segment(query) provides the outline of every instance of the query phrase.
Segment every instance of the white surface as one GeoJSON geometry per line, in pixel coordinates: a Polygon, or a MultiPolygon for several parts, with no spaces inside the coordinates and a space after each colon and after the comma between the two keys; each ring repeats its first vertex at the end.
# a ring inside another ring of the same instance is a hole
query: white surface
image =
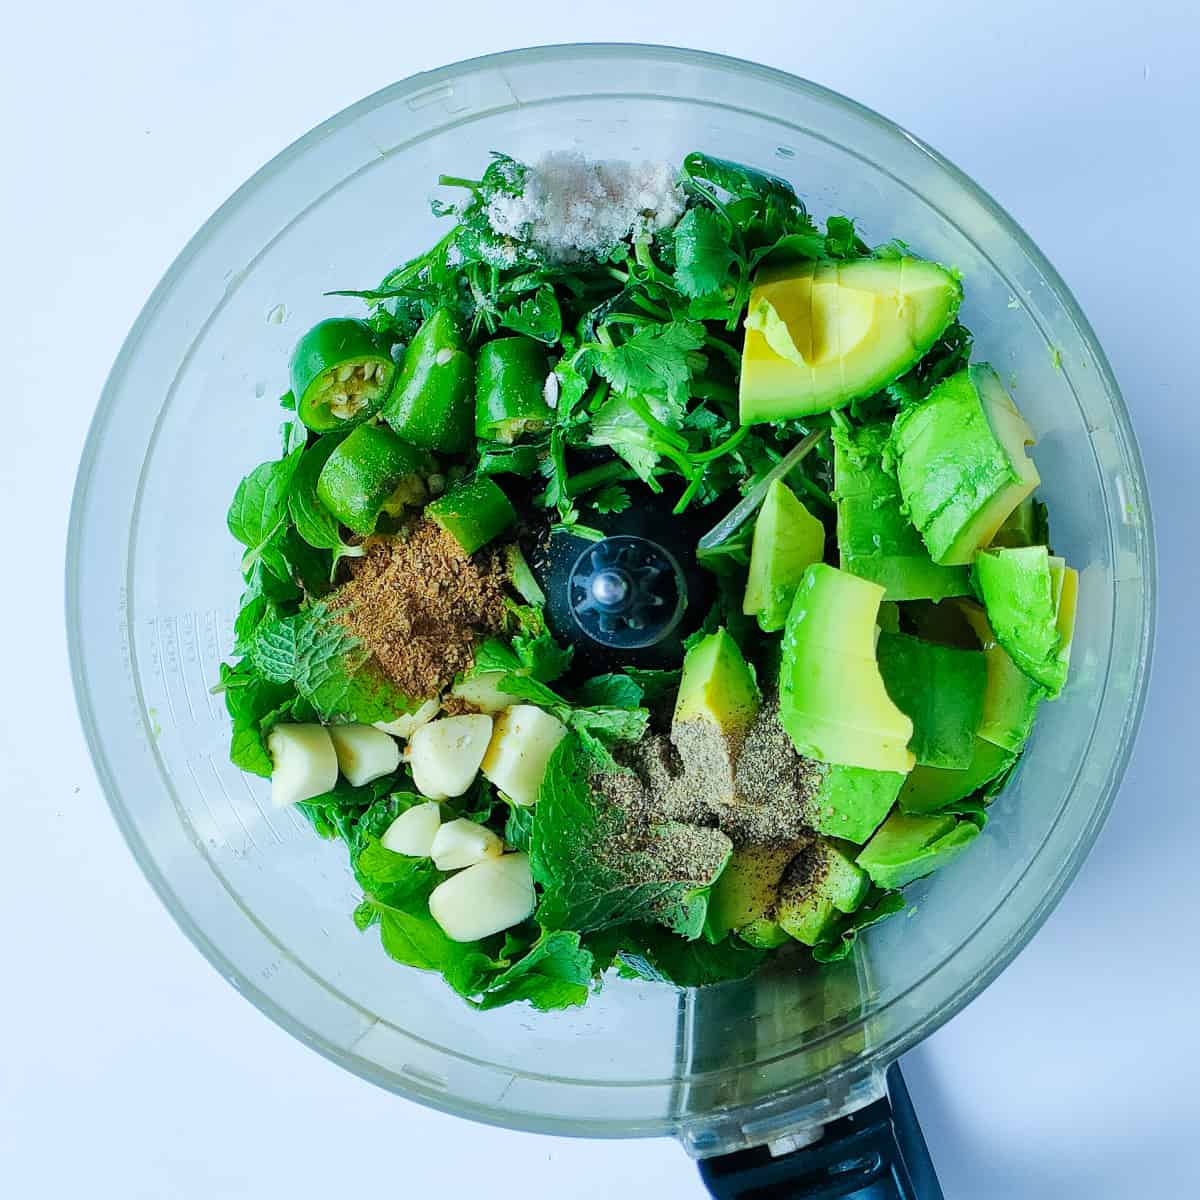
{"type": "Polygon", "coordinates": [[[21,5],[6,18],[0,310],[5,383],[0,498],[9,531],[2,573],[7,676],[0,706],[1,909],[7,918],[0,997],[0,1196],[176,1199],[420,1195],[700,1197],[693,1169],[672,1142],[580,1143],[468,1127],[363,1085],[289,1038],[238,996],[181,936],[139,875],[101,799],[75,720],[61,630],[60,575],[70,484],[96,396],[121,340],[153,285],[192,232],[263,161],[325,116],[396,78],[453,59],[527,43],[580,40],[671,41],[736,54],[810,76],[888,114],[939,148],[989,189],[1051,256],[1091,317],[1125,390],[1149,469],[1162,561],[1159,656],[1143,737],[1116,809],[1079,881],[1032,945],[982,997],[905,1061],[908,1076],[949,1200],[1182,1196],[1194,1193],[1189,1157],[1200,1120],[1194,860],[1200,822],[1192,760],[1197,732],[1195,494],[1200,444],[1195,273],[1200,17],[1188,0],[1008,0],[1007,4],[914,0],[846,6],[758,0],[752,7],[615,0],[597,5],[458,2],[452,8],[371,0],[82,5],[21,5]]]}

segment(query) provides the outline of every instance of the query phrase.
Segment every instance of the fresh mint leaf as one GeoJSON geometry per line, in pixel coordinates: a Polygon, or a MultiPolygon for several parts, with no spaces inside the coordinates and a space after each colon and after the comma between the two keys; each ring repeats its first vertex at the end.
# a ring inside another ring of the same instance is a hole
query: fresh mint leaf
{"type": "Polygon", "coordinates": [[[644,703],[651,704],[675,695],[678,691],[682,676],[682,669],[657,670],[626,667],[623,672],[642,690],[644,703]]]}
{"type": "MultiPolygon", "coordinates": [[[[239,483],[227,515],[227,525],[234,538],[247,547],[242,560],[242,573],[248,575],[287,520],[290,485],[303,453],[302,447],[298,447],[283,459],[260,464],[239,483]]],[[[287,571],[285,563],[276,573],[286,579],[287,571]]],[[[273,570],[280,565],[277,559],[272,565],[273,570]]]]}
{"type": "Polygon", "coordinates": [[[309,701],[324,721],[339,720],[366,723],[392,719],[397,712],[411,711],[414,703],[394,688],[355,637],[342,626],[324,604],[313,604],[296,615],[263,627],[256,636],[251,658],[263,677],[275,683],[293,683],[300,695],[309,701]]]}
{"type": "Polygon", "coordinates": [[[547,686],[529,676],[508,674],[496,682],[499,690],[546,710],[576,733],[592,756],[607,764],[612,763],[606,747],[616,742],[640,740],[647,727],[649,715],[646,709],[601,706],[575,707],[547,686]]]}
{"type": "Polygon", "coordinates": [[[220,687],[232,723],[230,759],[239,769],[264,777],[270,777],[274,764],[266,747],[265,735],[273,724],[270,718],[296,696],[294,690],[285,683],[281,684],[261,676],[247,658],[232,668],[223,662],[220,667],[220,687]]]}
{"type": "Polygon", "coordinates": [[[749,977],[760,968],[768,953],[730,938],[714,944],[704,940],[684,941],[656,927],[636,925],[615,932],[620,935],[616,950],[618,973],[625,977],[668,983],[681,988],[700,987],[749,977]]]}
{"type": "Polygon", "coordinates": [[[490,980],[478,1006],[485,1010],[524,1000],[541,1012],[582,1005],[586,1002],[593,973],[593,958],[591,952],[581,946],[579,933],[563,930],[543,933],[536,943],[511,966],[490,980]]]}
{"type": "Polygon", "coordinates": [[[406,856],[387,850],[374,836],[368,836],[363,849],[353,858],[353,867],[356,878],[364,893],[380,905],[403,909],[412,906],[427,908],[428,897],[433,888],[448,876],[434,867],[431,859],[406,856]]]}
{"type": "Polygon", "coordinates": [[[718,830],[669,823],[631,834],[621,813],[593,792],[589,784],[589,760],[576,738],[566,737],[552,755],[539,794],[530,850],[534,877],[544,890],[536,917],[545,929],[566,929],[584,932],[637,921],[660,922],[687,938],[699,937],[707,910],[707,895],[732,850],[728,838],[718,830]]]}
{"type": "Polygon", "coordinates": [[[736,256],[730,244],[729,228],[715,213],[705,208],[693,208],[686,213],[676,225],[674,233],[675,260],[676,264],[675,285],[683,295],[690,298],[702,297],[718,291],[725,282],[736,256]]]}
{"type": "Polygon", "coordinates": [[[304,452],[292,477],[288,503],[289,514],[299,536],[311,547],[333,552],[333,566],[342,556],[356,556],[362,553],[361,547],[349,545],[342,540],[338,521],[319,500],[316,489],[319,476],[329,457],[343,439],[343,435],[327,434],[304,452]]]}
{"type": "Polygon", "coordinates": [[[643,697],[643,689],[629,674],[618,673],[596,676],[584,681],[575,692],[575,703],[585,707],[599,706],[632,709],[639,707],[643,697]]]}
{"type": "Polygon", "coordinates": [[[543,285],[532,296],[502,310],[500,314],[500,324],[508,328],[552,346],[560,340],[562,333],[562,316],[560,307],[552,287],[543,285]]]}
{"type": "Polygon", "coordinates": [[[504,840],[516,850],[528,852],[530,847],[535,813],[534,806],[526,806],[510,805],[504,831],[504,840]]]}
{"type": "Polygon", "coordinates": [[[379,921],[381,942],[385,951],[396,961],[409,966],[441,973],[451,987],[463,997],[478,995],[499,965],[497,961],[478,948],[479,943],[459,943],[449,939],[428,911],[428,896],[408,908],[395,908],[374,902],[380,912],[379,921]]]}
{"type": "Polygon", "coordinates": [[[574,654],[573,646],[561,647],[547,629],[543,608],[537,605],[513,605],[508,608],[510,620],[517,627],[512,639],[512,648],[518,660],[520,669],[535,679],[548,683],[558,679],[569,667],[574,654]]]}

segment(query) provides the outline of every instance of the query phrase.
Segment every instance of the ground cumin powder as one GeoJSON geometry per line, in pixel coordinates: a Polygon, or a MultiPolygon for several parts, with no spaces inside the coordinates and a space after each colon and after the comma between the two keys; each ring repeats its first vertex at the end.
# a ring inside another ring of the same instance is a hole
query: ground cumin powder
{"type": "Polygon", "coordinates": [[[499,631],[503,624],[507,574],[502,553],[489,547],[468,556],[448,533],[430,519],[424,517],[399,536],[369,542],[365,555],[350,561],[350,580],[338,591],[333,608],[340,610],[338,619],[373,653],[385,673],[405,695],[415,699],[433,698],[473,663],[475,643],[482,637],[499,631]]]}

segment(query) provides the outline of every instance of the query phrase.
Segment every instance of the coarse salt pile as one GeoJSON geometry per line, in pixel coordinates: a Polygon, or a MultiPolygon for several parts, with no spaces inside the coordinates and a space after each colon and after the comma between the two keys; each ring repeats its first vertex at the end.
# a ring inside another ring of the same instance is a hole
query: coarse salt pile
{"type": "Polygon", "coordinates": [[[551,152],[528,170],[523,191],[517,196],[499,195],[492,198],[487,209],[489,222],[495,233],[534,245],[549,261],[568,262],[606,257],[621,240],[642,232],[654,233],[672,227],[684,212],[685,200],[672,167],[664,162],[593,161],[574,151],[551,152]]]}

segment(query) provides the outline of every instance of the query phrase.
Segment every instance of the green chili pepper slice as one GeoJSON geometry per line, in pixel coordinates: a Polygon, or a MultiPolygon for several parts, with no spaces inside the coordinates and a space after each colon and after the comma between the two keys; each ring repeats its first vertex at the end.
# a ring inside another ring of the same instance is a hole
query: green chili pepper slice
{"type": "Polygon", "coordinates": [[[426,507],[425,512],[458,542],[466,553],[471,554],[516,522],[516,511],[501,488],[491,479],[481,478],[459,486],[426,507]]]}
{"type": "Polygon", "coordinates": [[[548,368],[545,347],[532,339],[524,337],[508,337],[487,342],[479,351],[476,376],[475,433],[478,438],[510,444],[526,433],[544,429],[553,422],[553,413],[546,401],[545,390],[548,368]]]}
{"type": "Polygon", "coordinates": [[[413,446],[444,453],[460,453],[470,446],[472,434],[471,394],[474,377],[474,366],[454,317],[448,309],[438,309],[422,324],[406,351],[393,392],[384,406],[382,415],[399,437],[413,446]]]}
{"type": "Polygon", "coordinates": [[[543,451],[532,445],[526,444],[502,448],[489,448],[482,451],[476,470],[477,475],[488,476],[510,474],[525,478],[529,478],[538,472],[543,451]]]}
{"type": "Polygon", "coordinates": [[[397,515],[407,505],[420,503],[427,495],[422,471],[428,464],[427,455],[403,442],[390,430],[374,424],[359,425],[332,451],[318,478],[317,495],[323,505],[346,527],[364,536],[373,533],[382,512],[397,515]]]}
{"type": "Polygon", "coordinates": [[[335,318],[320,322],[303,336],[294,349],[290,366],[292,390],[297,399],[297,413],[306,427],[318,433],[349,428],[373,415],[390,391],[396,368],[383,341],[364,321],[350,318],[335,318]]]}

